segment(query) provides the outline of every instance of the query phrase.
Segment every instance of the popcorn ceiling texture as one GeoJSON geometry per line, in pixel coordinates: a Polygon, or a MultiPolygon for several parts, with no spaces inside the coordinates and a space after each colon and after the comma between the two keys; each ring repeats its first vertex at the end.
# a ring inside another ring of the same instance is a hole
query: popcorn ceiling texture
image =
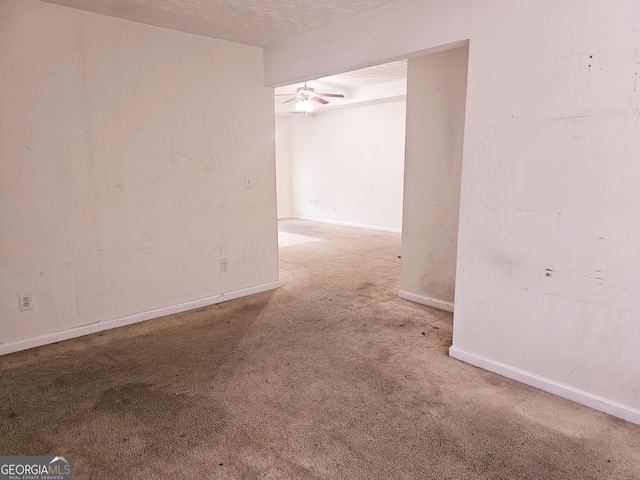
{"type": "MultiPolygon", "coordinates": [[[[316,80],[310,79],[309,86],[315,88],[316,92],[345,93],[349,90],[357,88],[366,87],[401,80],[406,80],[407,74],[407,60],[405,59],[378,65],[330,76],[320,78],[316,80]]],[[[275,91],[276,95],[294,95],[297,88],[303,86],[303,82],[276,88],[275,91]]],[[[340,104],[341,100],[331,99],[332,102],[340,104]]],[[[381,92],[378,92],[379,98],[383,98],[381,92]]]]}
{"type": "Polygon", "coordinates": [[[42,0],[47,2],[128,20],[200,35],[261,47],[313,30],[394,2],[395,0],[256,0],[249,1],[240,0],[42,0]]]}
{"type": "Polygon", "coordinates": [[[374,85],[376,84],[405,79],[407,75],[407,60],[401,60],[356,70],[320,79],[323,81],[346,85],[352,88],[374,85]]]}

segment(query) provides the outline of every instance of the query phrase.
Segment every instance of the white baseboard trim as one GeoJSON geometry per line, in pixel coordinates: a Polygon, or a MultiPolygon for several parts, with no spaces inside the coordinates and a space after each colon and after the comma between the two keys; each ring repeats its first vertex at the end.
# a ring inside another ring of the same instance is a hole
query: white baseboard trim
{"type": "Polygon", "coordinates": [[[291,219],[294,218],[292,215],[278,215],[277,218],[279,220],[291,219]]]}
{"type": "Polygon", "coordinates": [[[262,292],[281,287],[280,281],[276,281],[236,290],[181,303],[158,308],[125,316],[115,319],[97,322],[32,338],[25,339],[10,343],[0,344],[0,355],[8,354],[23,350],[95,333],[102,331],[132,324],[211,305],[262,292]]]}
{"type": "Polygon", "coordinates": [[[424,296],[411,293],[401,290],[398,294],[399,298],[407,300],[429,306],[435,308],[453,313],[454,311],[454,304],[449,302],[424,296]]]}
{"type": "Polygon", "coordinates": [[[351,227],[371,230],[387,232],[394,233],[402,233],[402,230],[398,228],[385,227],[368,225],[324,219],[302,216],[295,215],[289,218],[291,218],[310,221],[335,225],[351,227]]]}
{"type": "Polygon", "coordinates": [[[568,385],[491,359],[483,356],[472,353],[452,345],[449,350],[449,355],[454,358],[492,372],[575,402],[636,424],[640,424],[640,410],[568,385]]]}

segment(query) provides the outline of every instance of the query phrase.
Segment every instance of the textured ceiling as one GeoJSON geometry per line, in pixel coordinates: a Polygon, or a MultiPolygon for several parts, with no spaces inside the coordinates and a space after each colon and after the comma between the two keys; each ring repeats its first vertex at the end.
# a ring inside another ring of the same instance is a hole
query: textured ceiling
{"type": "MultiPolygon", "coordinates": [[[[316,79],[309,80],[309,86],[313,86],[318,91],[323,91],[327,90],[334,92],[344,93],[344,89],[350,90],[356,88],[365,87],[393,81],[406,79],[407,73],[407,61],[406,59],[339,74],[316,79]]],[[[303,85],[303,83],[296,83],[296,84],[275,88],[275,94],[280,95],[295,93],[297,88],[303,85]]]]}
{"type": "Polygon", "coordinates": [[[41,0],[43,1],[128,20],[239,43],[263,47],[280,40],[296,36],[310,30],[316,29],[394,2],[397,0],[41,0]]]}
{"type": "Polygon", "coordinates": [[[356,88],[405,79],[407,75],[407,60],[400,60],[393,62],[374,66],[319,79],[324,82],[339,85],[343,85],[352,88],[356,88]]]}

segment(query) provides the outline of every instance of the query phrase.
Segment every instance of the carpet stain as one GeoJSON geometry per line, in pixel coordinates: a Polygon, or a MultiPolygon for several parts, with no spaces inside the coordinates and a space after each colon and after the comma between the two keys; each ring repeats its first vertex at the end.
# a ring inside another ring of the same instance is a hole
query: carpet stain
{"type": "Polygon", "coordinates": [[[121,386],[109,388],[102,391],[100,396],[93,408],[96,412],[104,411],[121,414],[132,414],[139,418],[147,416],[155,418],[159,413],[173,415],[178,414],[186,405],[184,395],[166,393],[161,391],[153,390],[153,385],[146,383],[128,383],[121,386]]]}

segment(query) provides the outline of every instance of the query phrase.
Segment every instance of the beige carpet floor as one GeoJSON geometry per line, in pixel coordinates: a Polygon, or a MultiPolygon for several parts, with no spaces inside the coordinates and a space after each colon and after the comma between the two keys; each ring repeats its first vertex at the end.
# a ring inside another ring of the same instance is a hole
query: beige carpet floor
{"type": "Polygon", "coordinates": [[[640,479],[640,427],[459,362],[446,354],[451,343],[452,315],[399,299],[400,235],[290,220],[281,222],[281,289],[205,308],[0,357],[0,455],[72,455],[76,479],[589,479],[640,479]]]}

